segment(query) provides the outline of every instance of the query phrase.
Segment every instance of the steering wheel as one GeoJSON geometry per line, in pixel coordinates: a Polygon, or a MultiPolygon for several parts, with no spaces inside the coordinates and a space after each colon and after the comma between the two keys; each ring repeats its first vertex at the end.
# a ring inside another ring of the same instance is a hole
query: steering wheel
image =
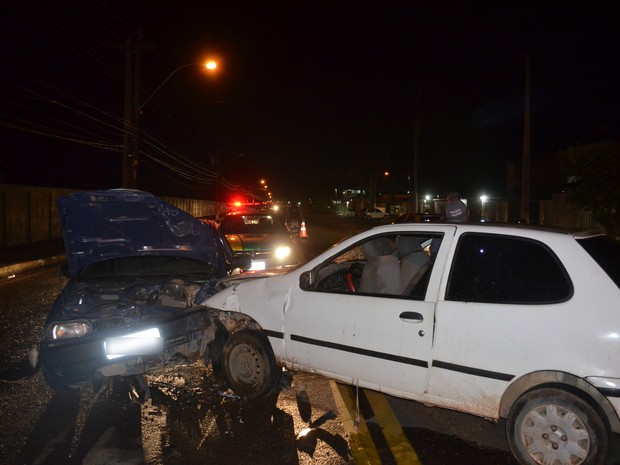
{"type": "Polygon", "coordinates": [[[355,262],[348,266],[345,276],[347,284],[348,289],[352,292],[356,292],[359,288],[360,283],[363,269],[364,265],[359,262],[355,262]]]}

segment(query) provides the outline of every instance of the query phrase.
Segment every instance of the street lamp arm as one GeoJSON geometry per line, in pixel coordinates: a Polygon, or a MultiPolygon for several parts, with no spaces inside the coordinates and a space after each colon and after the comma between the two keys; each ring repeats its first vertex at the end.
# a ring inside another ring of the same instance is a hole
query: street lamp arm
{"type": "Polygon", "coordinates": [[[143,108],[153,97],[171,78],[175,74],[181,70],[188,67],[193,66],[200,66],[200,63],[187,63],[177,68],[170,73],[161,83],[147,98],[140,106],[140,110],[144,109],[143,108]]]}

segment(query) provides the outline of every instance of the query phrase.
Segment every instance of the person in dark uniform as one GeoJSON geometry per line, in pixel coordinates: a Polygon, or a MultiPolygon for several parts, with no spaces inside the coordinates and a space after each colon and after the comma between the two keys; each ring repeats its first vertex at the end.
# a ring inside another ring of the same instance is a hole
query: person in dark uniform
{"type": "Polygon", "coordinates": [[[447,203],[445,211],[446,221],[453,222],[468,222],[468,215],[467,208],[466,204],[462,201],[458,192],[451,192],[447,194],[447,203]]]}

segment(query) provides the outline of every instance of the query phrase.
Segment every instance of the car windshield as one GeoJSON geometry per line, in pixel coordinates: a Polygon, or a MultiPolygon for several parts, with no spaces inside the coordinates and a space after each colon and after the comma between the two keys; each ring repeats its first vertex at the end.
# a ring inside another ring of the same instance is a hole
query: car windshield
{"type": "Polygon", "coordinates": [[[175,256],[134,256],[132,257],[124,257],[111,259],[91,264],[85,267],[79,274],[79,278],[84,279],[115,277],[132,277],[165,276],[173,274],[184,275],[204,275],[205,280],[215,276],[213,267],[203,262],[193,259],[175,256]]]}
{"type": "Polygon", "coordinates": [[[283,231],[283,227],[282,225],[276,216],[268,214],[248,214],[240,215],[236,214],[225,217],[220,227],[222,232],[225,234],[241,234],[264,233],[274,233],[283,231]]]}
{"type": "Polygon", "coordinates": [[[607,236],[596,236],[585,239],[578,240],[578,242],[601,267],[620,289],[620,243],[607,236]]]}

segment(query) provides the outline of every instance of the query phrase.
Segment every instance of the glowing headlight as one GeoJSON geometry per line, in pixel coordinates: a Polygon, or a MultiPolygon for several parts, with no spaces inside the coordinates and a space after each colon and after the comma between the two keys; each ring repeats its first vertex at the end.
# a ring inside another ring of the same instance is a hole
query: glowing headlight
{"type": "Polygon", "coordinates": [[[118,337],[108,337],[104,342],[104,350],[108,359],[113,359],[124,356],[155,355],[163,353],[163,339],[158,328],[152,328],[146,330],[118,337]]]}
{"type": "Polygon", "coordinates": [[[53,323],[50,328],[51,339],[64,339],[78,337],[82,337],[90,334],[91,329],[90,322],[83,320],[74,321],[57,323],[53,323]]]}
{"type": "Polygon", "coordinates": [[[291,252],[291,251],[290,247],[286,246],[280,246],[282,247],[277,247],[275,251],[275,257],[280,260],[285,258],[289,256],[291,252]]]}

